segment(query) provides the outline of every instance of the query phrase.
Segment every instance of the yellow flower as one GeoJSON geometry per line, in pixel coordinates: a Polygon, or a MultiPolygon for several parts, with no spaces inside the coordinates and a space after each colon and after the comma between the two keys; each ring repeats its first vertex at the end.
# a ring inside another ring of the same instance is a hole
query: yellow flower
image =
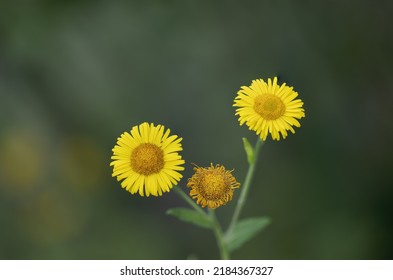
{"type": "Polygon", "coordinates": [[[190,189],[191,187],[190,196],[198,201],[196,202],[203,207],[207,206],[209,208],[214,209],[225,204],[233,198],[233,190],[240,187],[240,183],[237,182],[235,178],[231,173],[234,170],[230,171],[226,170],[224,166],[216,165],[211,164],[211,167],[203,168],[196,166],[194,169],[195,173],[188,181],[187,185],[190,189]]]}
{"type": "Polygon", "coordinates": [[[239,118],[240,125],[246,124],[249,128],[257,133],[262,140],[266,140],[268,133],[270,133],[273,140],[280,140],[280,132],[284,139],[287,137],[289,129],[292,133],[296,133],[292,126],[299,127],[301,126],[297,119],[305,117],[303,106],[303,102],[299,99],[295,99],[299,94],[284,83],[280,87],[277,83],[277,76],[272,80],[269,78],[267,83],[262,79],[253,80],[251,86],[242,86],[238,92],[234,102],[234,107],[240,107],[235,111],[239,118]]]}
{"type": "Polygon", "coordinates": [[[169,192],[172,187],[178,183],[183,176],[178,172],[184,170],[183,166],[184,162],[178,152],[182,150],[182,146],[180,143],[182,139],[175,135],[169,136],[170,130],[165,130],[164,126],[160,125],[155,126],[152,122],[149,126],[146,122],[132,128],[130,133],[126,132],[119,137],[117,143],[113,149],[113,155],[110,159],[114,160],[109,164],[113,167],[113,177],[117,176],[118,181],[123,180],[120,185],[133,194],[138,193],[142,196],[146,195],[161,196],[163,192],[169,192]]]}

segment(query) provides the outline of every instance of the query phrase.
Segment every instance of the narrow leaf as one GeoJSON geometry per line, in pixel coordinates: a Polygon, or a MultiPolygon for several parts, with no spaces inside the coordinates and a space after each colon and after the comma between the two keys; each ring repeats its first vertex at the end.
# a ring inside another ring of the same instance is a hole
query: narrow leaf
{"type": "Polygon", "coordinates": [[[247,138],[244,137],[242,138],[244,147],[247,157],[248,163],[251,164],[254,162],[254,150],[250,143],[249,142],[247,138]]]}
{"type": "Polygon", "coordinates": [[[270,222],[270,218],[266,217],[258,217],[254,218],[250,218],[243,220],[239,221],[233,229],[226,238],[227,247],[230,252],[242,246],[246,242],[256,235],[259,232],[265,228],[270,222]]]}
{"type": "Polygon", "coordinates": [[[171,208],[173,209],[167,209],[166,214],[174,216],[180,220],[186,222],[205,228],[212,228],[213,224],[211,219],[210,218],[207,214],[203,214],[194,210],[186,208],[171,208]]]}

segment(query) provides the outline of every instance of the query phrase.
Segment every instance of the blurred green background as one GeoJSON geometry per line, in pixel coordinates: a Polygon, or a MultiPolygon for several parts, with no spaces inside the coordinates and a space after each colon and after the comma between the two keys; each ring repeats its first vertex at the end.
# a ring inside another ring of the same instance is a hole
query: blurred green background
{"type": "MultiPolygon", "coordinates": [[[[192,175],[192,162],[205,167],[211,162],[224,164],[242,182],[248,167],[240,139],[246,135],[253,143],[257,137],[245,127],[240,127],[232,107],[233,99],[240,86],[250,84],[252,79],[279,76],[281,81],[293,86],[305,103],[306,117],[295,134],[280,142],[268,141],[262,150],[257,173],[243,216],[270,216],[274,223],[232,256],[236,259],[393,259],[393,193],[391,180],[392,158],[393,51],[392,20],[393,5],[391,1],[189,1],[62,1],[2,0],[0,7],[0,259],[184,259],[188,258],[217,259],[219,255],[212,232],[180,222],[164,213],[167,209],[185,205],[172,191],[159,198],[145,198],[129,195],[111,175],[110,160],[111,150],[120,134],[145,121],[163,124],[182,137],[186,167],[181,185],[192,175]]],[[[217,211],[225,226],[234,207],[233,202],[217,211]]]]}

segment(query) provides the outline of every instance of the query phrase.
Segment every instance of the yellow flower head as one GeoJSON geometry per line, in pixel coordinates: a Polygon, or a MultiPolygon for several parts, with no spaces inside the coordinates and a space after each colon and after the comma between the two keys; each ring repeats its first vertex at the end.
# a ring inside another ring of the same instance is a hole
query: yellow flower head
{"type": "Polygon", "coordinates": [[[235,114],[239,116],[240,125],[246,124],[249,128],[257,133],[262,140],[266,140],[268,133],[270,133],[273,140],[280,140],[280,132],[284,139],[287,137],[289,129],[292,133],[296,133],[292,126],[300,127],[300,123],[296,120],[305,117],[303,106],[303,102],[299,99],[295,99],[299,94],[284,83],[280,87],[277,83],[277,76],[272,80],[269,78],[267,83],[262,79],[253,80],[251,86],[242,86],[238,92],[234,102],[234,107],[238,107],[235,114]]]}
{"type": "Polygon", "coordinates": [[[211,164],[211,167],[203,168],[196,166],[194,169],[195,173],[188,181],[187,186],[191,188],[190,195],[192,198],[197,200],[197,203],[204,207],[206,206],[211,209],[214,209],[225,204],[233,198],[233,190],[240,187],[240,183],[237,182],[235,178],[231,173],[232,171],[226,170],[224,166],[216,165],[211,164]]]}
{"type": "Polygon", "coordinates": [[[184,162],[178,152],[182,150],[182,146],[180,143],[182,139],[175,135],[169,136],[170,130],[161,125],[154,126],[154,123],[149,124],[145,122],[138,126],[134,126],[131,130],[130,133],[126,132],[121,135],[112,151],[113,151],[112,161],[110,164],[113,168],[113,177],[117,176],[118,181],[123,180],[120,185],[133,194],[138,193],[142,196],[147,195],[160,196],[165,192],[169,192],[172,187],[178,183],[183,176],[178,172],[184,170],[183,166],[184,162]]]}

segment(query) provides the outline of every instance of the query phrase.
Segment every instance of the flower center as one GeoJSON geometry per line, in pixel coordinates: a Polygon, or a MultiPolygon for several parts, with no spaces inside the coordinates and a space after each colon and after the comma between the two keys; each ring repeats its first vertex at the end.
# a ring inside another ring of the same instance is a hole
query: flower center
{"type": "Polygon", "coordinates": [[[157,146],[153,144],[147,143],[142,143],[132,151],[131,158],[131,166],[134,171],[140,174],[145,175],[149,175],[154,173],[158,173],[164,166],[164,159],[162,150],[157,146]]]}
{"type": "Polygon", "coordinates": [[[227,191],[227,187],[224,178],[221,174],[217,174],[212,172],[209,172],[202,177],[201,184],[202,188],[201,189],[205,194],[205,198],[210,199],[218,199],[222,197],[227,191]]]}
{"type": "Polygon", "coordinates": [[[275,120],[282,116],[285,112],[286,108],[282,100],[278,97],[272,94],[263,94],[255,98],[254,103],[254,109],[259,115],[265,119],[270,120],[275,120]]]}

